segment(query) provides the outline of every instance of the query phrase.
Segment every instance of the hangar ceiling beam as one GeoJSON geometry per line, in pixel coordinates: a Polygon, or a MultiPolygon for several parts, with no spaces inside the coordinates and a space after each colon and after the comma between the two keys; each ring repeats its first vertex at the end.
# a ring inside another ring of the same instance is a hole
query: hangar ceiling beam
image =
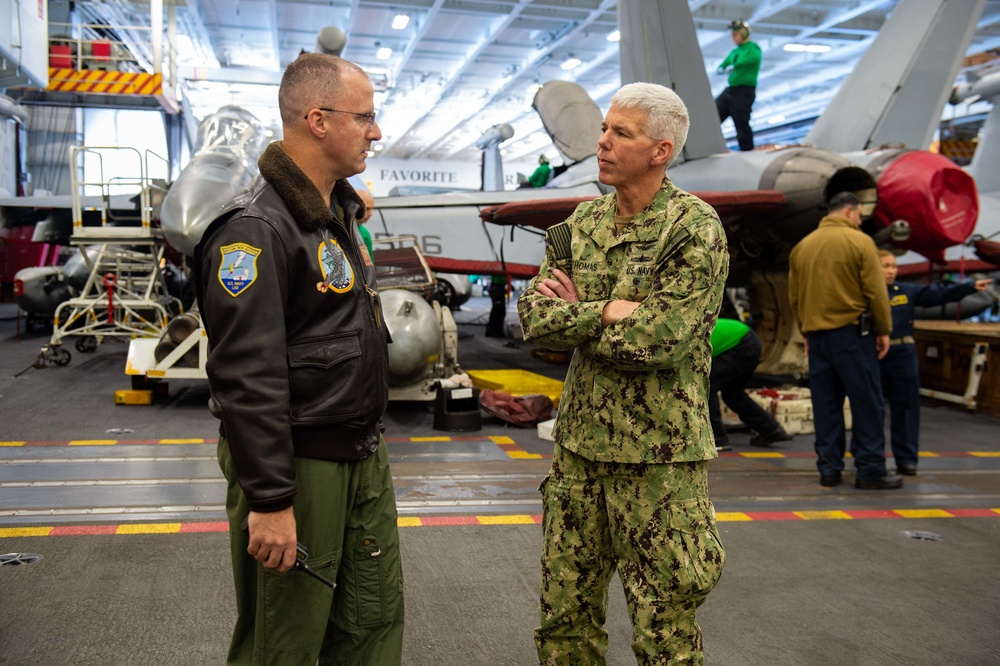
{"type": "MultiPolygon", "coordinates": [[[[590,12],[587,18],[574,26],[572,30],[565,32],[561,37],[546,45],[546,50],[534,54],[514,69],[504,82],[487,95],[483,101],[484,105],[488,104],[509,88],[526,71],[543,57],[550,55],[553,51],[571,38],[584,31],[605,13],[616,6],[618,0],[602,0],[599,6],[590,12]]],[[[439,143],[448,135],[444,133],[433,139],[422,149],[416,153],[415,157],[420,157],[437,148],[439,143]]],[[[466,114],[455,123],[455,128],[481,112],[478,109],[466,114]]]]}
{"type": "MultiPolygon", "coordinates": [[[[411,128],[427,117],[434,107],[453,87],[467,69],[500,32],[519,16],[524,7],[528,4],[529,0],[520,0],[508,15],[493,22],[485,36],[481,37],[465,55],[462,63],[439,89],[429,102],[425,102],[420,110],[410,115],[405,122],[400,125],[401,130],[394,129],[394,134],[390,140],[383,142],[384,147],[383,152],[387,154],[411,128]]],[[[399,103],[406,100],[395,100],[399,103]]]]}

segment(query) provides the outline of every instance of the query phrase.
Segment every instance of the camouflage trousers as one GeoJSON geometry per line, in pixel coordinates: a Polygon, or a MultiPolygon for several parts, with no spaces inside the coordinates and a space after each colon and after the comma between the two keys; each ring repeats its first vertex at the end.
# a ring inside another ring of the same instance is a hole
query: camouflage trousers
{"type": "Polygon", "coordinates": [[[622,581],[633,629],[632,649],[640,665],[703,664],[702,636],[694,614],[720,578],[726,557],[716,527],[715,513],[707,492],[707,463],[635,464],[594,462],[556,445],[551,470],[541,486],[544,510],[540,625],[534,635],[541,665],[604,665],[609,642],[605,624],[609,582],[616,569],[622,581]]]}

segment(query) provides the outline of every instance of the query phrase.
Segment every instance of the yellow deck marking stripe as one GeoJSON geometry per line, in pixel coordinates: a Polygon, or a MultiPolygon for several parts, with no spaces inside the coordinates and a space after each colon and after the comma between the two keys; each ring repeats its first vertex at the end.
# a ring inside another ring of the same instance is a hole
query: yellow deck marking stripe
{"type": "Polygon", "coordinates": [[[509,515],[505,516],[475,516],[480,524],[491,525],[536,524],[531,515],[509,515]]]}
{"type": "Polygon", "coordinates": [[[833,519],[840,520],[851,520],[854,518],[843,511],[834,510],[830,511],[795,511],[794,514],[805,520],[829,520],[833,519]]]}
{"type": "Polygon", "coordinates": [[[894,510],[894,513],[906,518],[950,518],[954,516],[946,511],[938,509],[903,509],[899,510],[894,510]]]}
{"type": "Polygon", "coordinates": [[[782,453],[774,452],[741,452],[740,455],[747,458],[783,458],[786,456],[782,453]]]}
{"type": "Polygon", "coordinates": [[[53,528],[51,527],[23,527],[19,528],[0,528],[0,538],[21,537],[44,536],[48,536],[53,528]]]}
{"type": "Polygon", "coordinates": [[[181,523],[165,523],[163,524],[129,524],[119,525],[116,530],[116,534],[154,534],[179,533],[181,527],[181,523]]]}
{"type": "Polygon", "coordinates": [[[515,441],[508,436],[490,436],[489,439],[497,444],[505,444],[514,445],[515,441]]]}
{"type": "Polygon", "coordinates": [[[722,522],[750,521],[753,519],[745,513],[739,512],[718,512],[716,515],[717,521],[722,522]]]}
{"type": "Polygon", "coordinates": [[[430,436],[428,437],[411,437],[410,440],[412,442],[426,442],[447,441],[451,441],[452,438],[448,436],[430,436]]]}
{"type": "Polygon", "coordinates": [[[72,440],[67,444],[70,446],[82,446],[105,445],[113,445],[117,444],[118,440],[72,440]]]}
{"type": "Polygon", "coordinates": [[[26,442],[24,441],[0,441],[0,446],[13,447],[24,446],[26,442]]]}
{"type": "Polygon", "coordinates": [[[996,451],[984,452],[977,452],[973,451],[968,454],[975,457],[1000,457],[1000,452],[996,451]]]}
{"type": "Polygon", "coordinates": [[[543,456],[540,454],[535,454],[524,451],[518,450],[508,451],[508,456],[513,459],[541,459],[543,456]]]}
{"type": "Polygon", "coordinates": [[[919,451],[918,453],[918,457],[940,457],[938,453],[932,452],[919,451]]]}
{"type": "Polygon", "coordinates": [[[397,517],[397,527],[420,527],[422,524],[420,517],[397,517]]]}
{"type": "Polygon", "coordinates": [[[204,444],[205,440],[201,438],[194,438],[192,439],[163,439],[159,440],[159,444],[204,444]]]}

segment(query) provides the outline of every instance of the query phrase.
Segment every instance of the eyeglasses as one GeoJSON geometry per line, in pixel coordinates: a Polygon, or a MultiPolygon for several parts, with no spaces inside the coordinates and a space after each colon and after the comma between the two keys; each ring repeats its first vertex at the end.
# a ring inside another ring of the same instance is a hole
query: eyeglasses
{"type": "MultiPolygon", "coordinates": [[[[340,113],[352,115],[367,120],[369,128],[372,128],[375,123],[376,116],[376,112],[368,113],[364,113],[345,111],[328,108],[319,107],[318,110],[326,112],[340,113]]],[[[308,114],[303,118],[308,119],[308,114]]]]}

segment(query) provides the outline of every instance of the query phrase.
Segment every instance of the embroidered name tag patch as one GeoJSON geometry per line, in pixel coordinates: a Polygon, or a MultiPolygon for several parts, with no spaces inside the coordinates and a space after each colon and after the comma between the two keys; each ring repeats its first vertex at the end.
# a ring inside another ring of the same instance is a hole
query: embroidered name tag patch
{"type": "Polygon", "coordinates": [[[219,270],[218,278],[222,286],[231,296],[236,297],[252,285],[258,275],[256,264],[257,257],[261,254],[261,249],[242,243],[236,243],[221,247],[222,261],[219,270]]]}
{"type": "Polygon", "coordinates": [[[344,293],[352,288],[354,280],[354,272],[338,241],[330,239],[319,244],[317,254],[323,281],[317,283],[316,288],[322,293],[331,290],[337,293],[344,293]]]}

